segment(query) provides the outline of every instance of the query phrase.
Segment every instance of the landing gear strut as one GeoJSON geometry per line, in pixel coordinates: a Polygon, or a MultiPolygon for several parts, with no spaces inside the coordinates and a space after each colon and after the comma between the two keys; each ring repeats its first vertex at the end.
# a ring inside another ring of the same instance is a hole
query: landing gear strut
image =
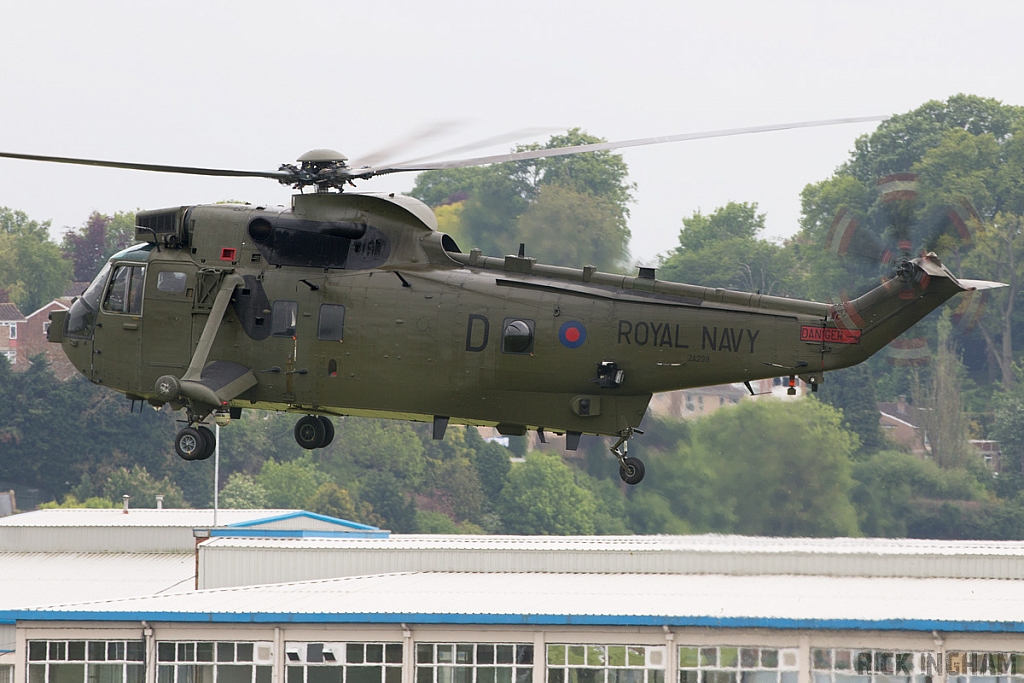
{"type": "Polygon", "coordinates": [[[645,466],[639,458],[628,457],[628,441],[635,434],[643,434],[639,429],[628,428],[619,433],[619,438],[610,449],[612,453],[619,460],[619,476],[626,483],[634,486],[643,480],[645,473],[645,466]]]}
{"type": "Polygon", "coordinates": [[[298,420],[294,429],[294,436],[298,445],[305,449],[310,450],[326,447],[333,441],[335,430],[332,422],[325,416],[306,415],[298,420]]]}

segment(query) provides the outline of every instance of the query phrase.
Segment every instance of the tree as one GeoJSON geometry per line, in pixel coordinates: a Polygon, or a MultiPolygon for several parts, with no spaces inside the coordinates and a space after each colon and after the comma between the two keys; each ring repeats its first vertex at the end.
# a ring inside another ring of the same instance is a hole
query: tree
{"type": "Polygon", "coordinates": [[[63,293],[71,279],[71,264],[63,259],[59,248],[49,237],[49,222],[40,223],[29,218],[25,213],[0,206],[0,291],[24,313],[31,313],[63,293]]]}
{"type": "Polygon", "coordinates": [[[712,287],[718,287],[760,292],[764,294],[785,294],[790,292],[795,263],[792,253],[780,246],[757,237],[765,226],[765,215],[757,213],[757,203],[729,203],[705,216],[698,210],[688,218],[684,218],[678,247],[662,259],[658,274],[665,279],[712,287]]]}
{"type": "Polygon", "coordinates": [[[320,470],[308,455],[298,460],[279,462],[271,458],[265,462],[255,480],[267,494],[267,503],[271,508],[304,509],[320,487],[329,481],[329,477],[320,470]]]}
{"type": "Polygon", "coordinates": [[[973,475],[963,469],[942,469],[937,463],[910,454],[891,451],[881,451],[854,465],[852,475],[856,483],[850,495],[857,508],[859,523],[863,532],[870,536],[905,537],[915,528],[936,528],[937,520],[927,521],[937,511],[933,501],[959,501],[980,502],[986,499],[985,489],[973,475]]]}
{"type": "Polygon", "coordinates": [[[591,492],[575,483],[572,470],[556,456],[534,451],[526,455],[526,462],[511,469],[499,502],[499,510],[507,531],[514,534],[566,535],[576,534],[594,534],[595,501],[591,492]]]}
{"type": "Polygon", "coordinates": [[[920,412],[924,429],[930,444],[932,458],[941,466],[947,468],[964,466],[969,455],[968,435],[968,421],[964,411],[964,401],[960,390],[965,378],[965,373],[951,338],[952,327],[948,308],[938,321],[938,348],[931,367],[931,386],[919,386],[914,402],[925,409],[920,412]]]}
{"type": "Polygon", "coordinates": [[[717,411],[693,427],[693,447],[696,462],[712,467],[714,473],[710,478],[713,495],[726,504],[732,532],[757,535],[794,536],[815,536],[858,535],[856,512],[849,499],[851,458],[858,445],[856,436],[842,428],[840,412],[813,399],[788,402],[767,400],[742,402],[735,407],[717,411]]]}
{"type": "Polygon", "coordinates": [[[537,255],[543,262],[559,265],[572,266],[593,265],[604,271],[620,269],[625,266],[629,255],[628,248],[629,232],[613,202],[603,196],[581,192],[568,185],[547,184],[540,187],[537,197],[517,220],[517,238],[526,244],[530,254],[537,255]]]}
{"type": "Polygon", "coordinates": [[[164,495],[163,506],[169,508],[180,508],[187,507],[184,497],[180,488],[167,478],[156,479],[144,467],[136,465],[130,468],[119,468],[112,472],[103,487],[105,497],[116,503],[121,501],[123,495],[130,495],[130,505],[140,508],[157,508],[156,495],[164,495]]]}
{"type": "Polygon", "coordinates": [[[818,393],[819,399],[842,411],[844,428],[856,434],[860,441],[862,452],[870,454],[883,448],[884,442],[879,422],[879,413],[874,381],[871,368],[866,362],[827,374],[818,393]]]}
{"type": "Polygon", "coordinates": [[[307,509],[312,512],[341,519],[379,526],[383,523],[383,519],[374,513],[371,505],[353,498],[347,491],[331,481],[320,486],[308,503],[307,509]]]}
{"type": "Polygon", "coordinates": [[[398,533],[418,533],[417,511],[414,499],[405,495],[401,490],[399,482],[393,474],[385,471],[370,472],[360,483],[359,497],[370,504],[375,513],[383,520],[381,526],[398,533]]]}
{"type": "Polygon", "coordinates": [[[409,424],[394,421],[348,417],[337,423],[335,440],[324,455],[323,466],[325,471],[338,481],[347,481],[359,478],[369,472],[386,472],[393,476],[404,490],[417,488],[422,478],[425,466],[423,443],[409,424]]]}
{"type": "Polygon", "coordinates": [[[268,507],[268,496],[266,490],[258,483],[252,475],[238,472],[230,475],[225,485],[219,493],[219,503],[221,507],[231,509],[262,509],[268,507]]]}
{"type": "Polygon", "coordinates": [[[105,215],[94,211],[79,229],[66,229],[62,244],[62,249],[66,258],[74,263],[74,280],[79,281],[91,281],[110,256],[133,244],[135,240],[134,228],[135,224],[135,212],[119,212],[112,216],[105,215]]]}
{"type": "MultiPolygon", "coordinates": [[[[433,207],[460,204],[458,211],[445,211],[445,227],[453,232],[464,248],[479,248],[488,254],[513,254],[520,242],[526,242],[531,253],[542,255],[542,261],[560,265],[592,264],[610,268],[622,265],[628,254],[629,231],[626,224],[634,185],[628,181],[628,168],[620,155],[606,151],[472,168],[431,171],[420,174],[410,194],[433,207]],[[598,236],[579,235],[596,231],[598,236]]],[[[517,151],[595,143],[603,141],[576,128],[563,135],[552,136],[544,146],[532,145],[517,147],[517,151]]]]}

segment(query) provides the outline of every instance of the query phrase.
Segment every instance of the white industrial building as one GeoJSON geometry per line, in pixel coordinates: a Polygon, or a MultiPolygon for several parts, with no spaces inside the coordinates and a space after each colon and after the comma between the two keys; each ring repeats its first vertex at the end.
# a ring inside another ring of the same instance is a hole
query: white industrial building
{"type": "Polygon", "coordinates": [[[222,511],[214,528],[210,511],[79,511],[41,511],[0,520],[0,683],[667,683],[939,683],[1024,683],[1024,543],[845,539],[778,539],[711,536],[668,537],[450,537],[401,535],[299,511],[222,511]]]}

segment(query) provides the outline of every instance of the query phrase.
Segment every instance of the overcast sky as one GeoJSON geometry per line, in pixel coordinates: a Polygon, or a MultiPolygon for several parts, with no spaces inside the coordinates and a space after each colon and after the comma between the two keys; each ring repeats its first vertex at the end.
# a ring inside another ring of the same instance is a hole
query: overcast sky
{"type": "MultiPolygon", "coordinates": [[[[578,127],[612,140],[795,121],[903,112],[962,91],[1024,105],[1023,3],[995,2],[629,2],[470,2],[212,2],[60,2],[0,0],[0,150],[154,163],[272,170],[314,147],[332,147],[355,159],[440,122],[455,122],[446,134],[409,149],[393,161],[520,129],[578,127]]],[[[797,230],[801,187],[827,177],[847,156],[857,136],[874,129],[871,123],[666,145],[623,152],[638,189],[630,223],[634,258],[647,263],[674,246],[682,217],[732,201],[756,201],[767,215],[770,236],[790,236],[797,230]]],[[[198,178],[0,160],[0,203],[62,228],[81,225],[89,213],[182,205],[230,199],[285,205],[291,191],[271,181],[198,178]]],[[[389,176],[361,184],[362,190],[408,191],[412,176],[389,176]]],[[[475,154],[506,152],[509,144],[475,154]]]]}

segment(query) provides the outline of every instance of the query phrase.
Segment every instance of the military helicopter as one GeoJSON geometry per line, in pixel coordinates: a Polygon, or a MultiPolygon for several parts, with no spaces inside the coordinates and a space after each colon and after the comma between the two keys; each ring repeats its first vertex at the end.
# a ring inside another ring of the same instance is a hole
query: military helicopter
{"type": "Polygon", "coordinates": [[[653,268],[641,268],[635,276],[540,264],[520,245],[518,253],[498,257],[460,250],[452,237],[438,232],[436,218],[425,204],[401,194],[343,192],[353,182],[384,174],[454,168],[671,142],[882,119],[871,117],[775,125],[529,151],[451,161],[355,166],[340,152],[316,149],[273,171],[242,171],[2,153],[7,158],[197,175],[270,178],[297,189],[288,208],[234,204],[183,206],[137,213],[137,244],[113,256],[67,312],[52,312],[48,336],[87,378],[138,400],[185,411],[185,426],[174,436],[175,451],[186,460],[206,459],[214,452],[214,433],[202,424],[211,415],[224,422],[247,408],[299,413],[293,434],[301,447],[314,450],[332,442],[334,416],[357,415],[433,422],[433,438],[442,439],[449,423],[493,426],[504,435],[563,433],[567,450],[576,450],[582,434],[612,436],[621,479],[634,485],[644,477],[644,464],[626,453],[654,392],[787,376],[792,393],[797,376],[816,390],[826,372],[864,361],[956,293],[1000,285],[957,279],[934,254],[902,259],[889,279],[859,298],[834,305],[657,280],[653,268]]]}

